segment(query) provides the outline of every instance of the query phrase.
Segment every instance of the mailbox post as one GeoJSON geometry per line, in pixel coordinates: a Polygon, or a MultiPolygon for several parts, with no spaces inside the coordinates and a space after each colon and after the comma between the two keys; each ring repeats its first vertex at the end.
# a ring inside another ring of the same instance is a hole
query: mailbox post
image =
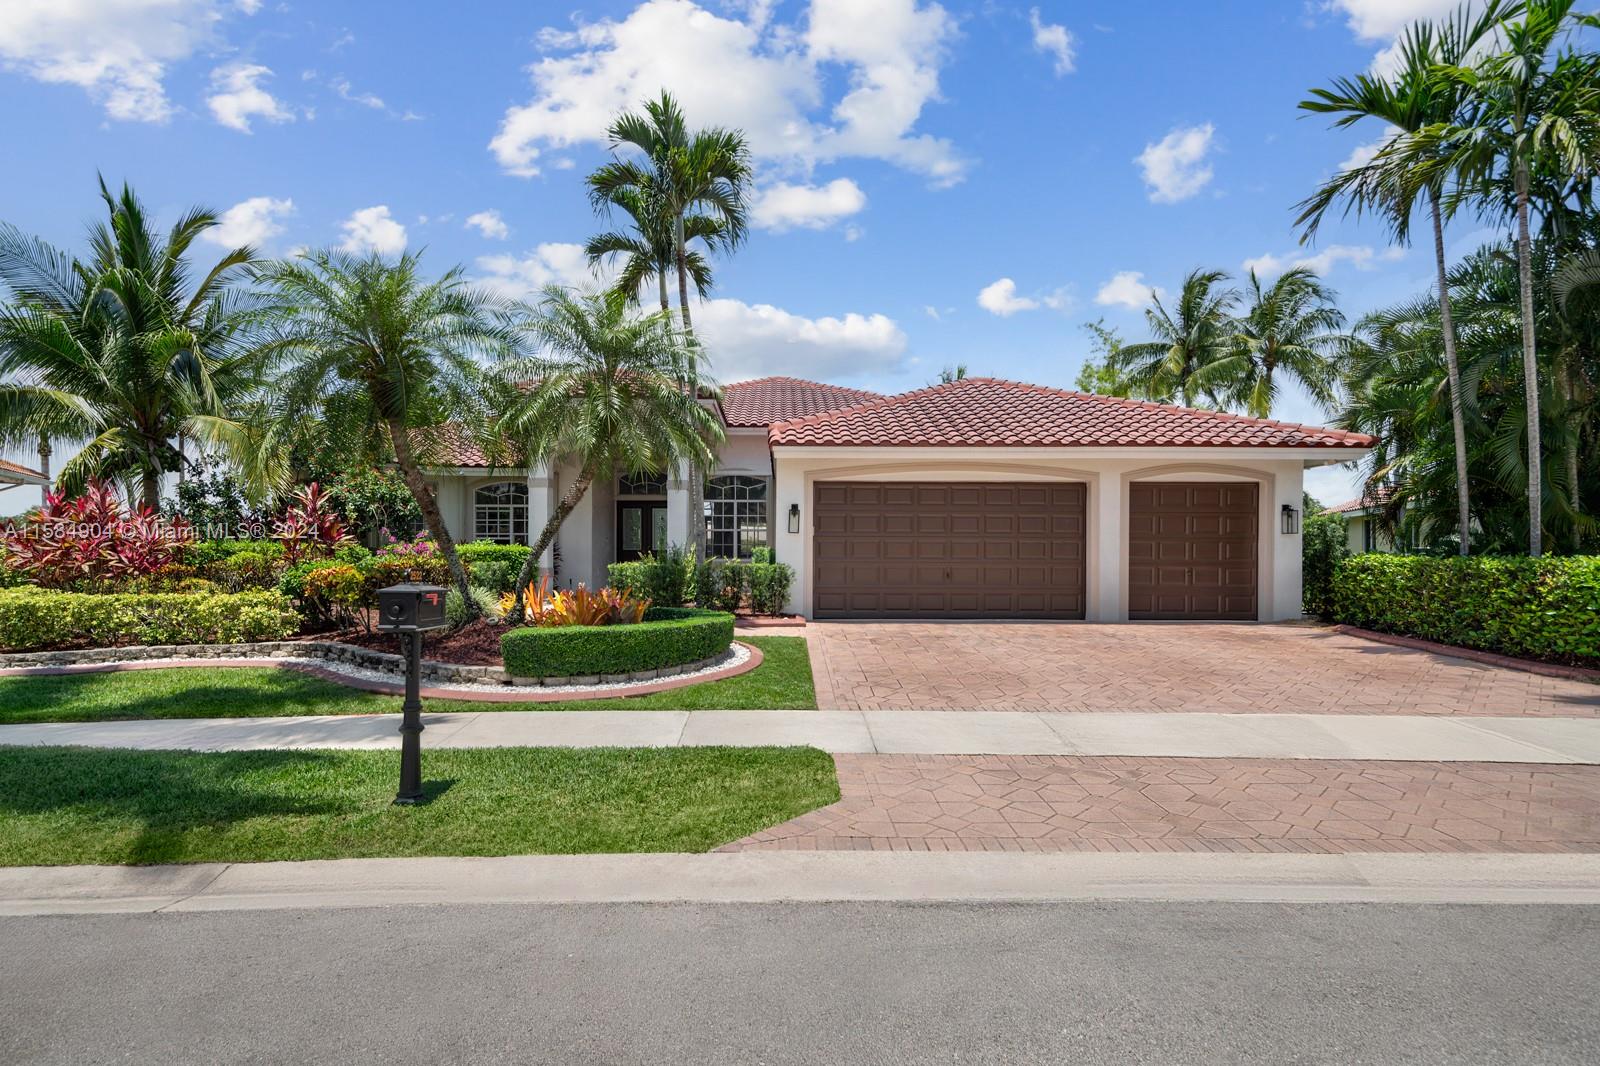
{"type": "Polygon", "coordinates": [[[403,704],[400,731],[402,738],[400,781],[395,804],[414,805],[423,798],[420,758],[420,735],[424,727],[421,721],[420,678],[420,656],[423,632],[446,625],[444,609],[446,590],[438,586],[409,582],[382,589],[378,592],[379,618],[376,629],[399,634],[406,659],[406,691],[403,704]]]}

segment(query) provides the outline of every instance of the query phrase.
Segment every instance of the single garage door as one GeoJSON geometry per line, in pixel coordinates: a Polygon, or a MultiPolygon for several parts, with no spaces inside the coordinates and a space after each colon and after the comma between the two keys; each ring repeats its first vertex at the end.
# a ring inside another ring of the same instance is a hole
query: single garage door
{"type": "Polygon", "coordinates": [[[947,617],[984,618],[1083,618],[1085,609],[1085,486],[1080,483],[879,483],[817,482],[814,494],[814,613],[818,618],[947,617]]]}
{"type": "Polygon", "coordinates": [[[1255,620],[1258,616],[1258,486],[1253,483],[1136,482],[1130,486],[1129,563],[1129,618],[1134,619],[1182,619],[1255,620]]]}

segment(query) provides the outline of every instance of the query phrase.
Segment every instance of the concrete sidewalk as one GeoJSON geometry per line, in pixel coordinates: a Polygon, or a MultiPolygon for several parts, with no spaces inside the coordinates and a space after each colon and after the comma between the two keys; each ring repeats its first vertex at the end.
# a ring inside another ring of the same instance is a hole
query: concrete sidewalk
{"type": "MultiPolygon", "coordinates": [[[[680,712],[506,712],[425,715],[424,747],[461,748],[519,746],[632,747],[807,745],[840,754],[1062,755],[1210,758],[1278,758],[1600,764],[1600,718],[1448,718],[1402,715],[1163,714],[1159,713],[710,711],[680,712]]],[[[397,749],[398,715],[376,715],[0,725],[0,745],[72,745],[148,749],[222,750],[332,748],[397,749]]]]}
{"type": "Polygon", "coordinates": [[[372,859],[137,867],[93,866],[0,868],[0,915],[218,911],[425,905],[633,902],[1211,900],[1274,902],[1363,902],[1600,904],[1600,855],[1527,855],[1003,854],[835,853],[671,854],[372,859]]]}

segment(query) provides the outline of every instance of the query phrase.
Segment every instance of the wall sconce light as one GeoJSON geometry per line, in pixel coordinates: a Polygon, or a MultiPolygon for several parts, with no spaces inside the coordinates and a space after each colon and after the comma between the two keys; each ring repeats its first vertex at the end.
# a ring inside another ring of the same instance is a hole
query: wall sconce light
{"type": "Polygon", "coordinates": [[[1300,530],[1300,515],[1298,510],[1291,505],[1285,503],[1281,509],[1281,532],[1288,535],[1298,534],[1300,530]]]}
{"type": "Polygon", "coordinates": [[[798,503],[792,503],[788,512],[788,532],[792,534],[797,534],[801,532],[800,521],[800,509],[798,503]]]}

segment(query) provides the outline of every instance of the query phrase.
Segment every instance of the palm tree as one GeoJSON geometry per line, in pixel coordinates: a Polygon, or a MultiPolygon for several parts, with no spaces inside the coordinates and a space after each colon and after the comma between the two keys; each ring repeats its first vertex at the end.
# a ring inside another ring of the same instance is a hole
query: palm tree
{"type": "Polygon", "coordinates": [[[1184,405],[1193,406],[1202,398],[1208,406],[1219,406],[1218,398],[1205,383],[1205,369],[1232,355],[1231,315],[1239,295],[1222,284],[1229,279],[1225,272],[1196,269],[1184,279],[1175,307],[1170,312],[1158,295],[1144,314],[1154,340],[1124,345],[1107,353],[1107,365],[1134,394],[1154,401],[1168,403],[1180,399],[1184,405]]]}
{"type": "MultiPolygon", "coordinates": [[[[1459,554],[1470,552],[1470,503],[1467,472],[1466,440],[1457,339],[1449,296],[1441,203],[1448,171],[1435,159],[1419,158],[1419,143],[1410,137],[1391,138],[1369,162],[1342,170],[1299,206],[1304,241],[1311,240],[1333,203],[1343,200],[1347,211],[1373,211],[1386,218],[1397,241],[1407,240],[1418,193],[1425,195],[1431,227],[1454,438],[1459,554]],[[1416,172],[1428,175],[1421,183],[1411,179],[1416,172]]],[[[1439,66],[1465,63],[1504,17],[1506,5],[1499,0],[1490,0],[1475,19],[1464,8],[1439,28],[1425,22],[1414,23],[1398,40],[1400,68],[1387,77],[1361,76],[1336,80],[1330,89],[1316,89],[1298,106],[1312,113],[1336,115],[1334,128],[1343,128],[1371,118],[1405,135],[1458,117],[1466,93],[1460,82],[1439,76],[1439,66]]]]}
{"type": "Polygon", "coordinates": [[[57,484],[76,493],[92,478],[135,484],[143,505],[158,506],[162,477],[184,467],[178,441],[186,437],[224,448],[247,461],[252,432],[240,413],[258,384],[250,321],[250,297],[235,286],[256,259],[250,247],[233,248],[196,277],[190,254],[194,240],[217,223],[216,215],[203,209],[188,210],[165,235],[158,233],[135,194],[126,184],[115,197],[102,179],[99,189],[109,217],[90,230],[91,256],[80,260],[8,225],[0,225],[0,289],[9,290],[12,306],[0,308],[0,445],[37,445],[42,462],[48,467],[52,439],[87,442],[63,464],[57,484]]]}
{"type": "Polygon", "coordinates": [[[1248,310],[1235,320],[1234,353],[1196,371],[1195,378],[1204,388],[1261,419],[1270,416],[1280,383],[1285,376],[1299,383],[1312,398],[1330,410],[1334,406],[1336,370],[1332,358],[1347,339],[1342,333],[1344,318],[1334,305],[1335,296],[1308,267],[1291,269],[1265,288],[1253,268],[1248,277],[1248,310]]]}
{"type": "MultiPolygon", "coordinates": [[[[669,277],[675,270],[675,246],[672,224],[653,209],[656,199],[629,187],[612,190],[603,212],[620,211],[631,223],[632,232],[608,230],[589,239],[584,246],[590,267],[598,271],[603,265],[622,259],[613,287],[637,304],[645,286],[653,281],[657,287],[661,310],[670,314],[669,277]]],[[[724,226],[710,216],[696,214],[685,218],[685,240],[702,242],[709,248],[718,246],[724,226]]],[[[712,274],[708,258],[700,250],[691,248],[685,255],[686,268],[698,296],[703,299],[711,289],[712,274]]]]}
{"type": "Polygon", "coordinates": [[[459,266],[430,282],[421,275],[418,256],[407,252],[391,263],[376,255],[356,257],[341,252],[317,251],[258,271],[272,301],[266,312],[276,329],[265,345],[279,374],[273,386],[281,434],[317,415],[327,431],[355,440],[381,434],[466,605],[474,610],[466,573],[421,467],[448,422],[480,440],[494,459],[499,442],[488,430],[488,411],[497,396],[486,385],[479,359],[502,357],[514,349],[515,334],[505,306],[492,295],[466,286],[459,266]]]}
{"type": "Polygon", "coordinates": [[[1600,16],[1573,12],[1576,0],[1524,0],[1517,8],[1517,20],[1499,23],[1500,50],[1473,64],[1441,68],[1442,73],[1463,88],[1468,111],[1453,121],[1433,124],[1413,134],[1419,154],[1441,160],[1437,168],[1462,175],[1461,202],[1475,201],[1492,214],[1498,205],[1483,199],[1499,180],[1509,179],[1512,193],[1511,213],[1515,218],[1527,441],[1529,554],[1540,556],[1543,544],[1542,497],[1543,479],[1530,211],[1531,187],[1535,174],[1592,175],[1600,149],[1600,93],[1595,56],[1568,50],[1556,53],[1569,31],[1581,26],[1600,27],[1600,16]]]}
{"type": "Polygon", "coordinates": [[[699,469],[708,466],[723,435],[716,417],[682,388],[693,355],[691,346],[674,334],[669,314],[641,315],[631,310],[623,294],[615,292],[577,297],[558,287],[549,287],[528,329],[541,350],[536,356],[515,358],[501,369],[502,380],[538,382],[508,406],[499,422],[506,437],[526,446],[529,464],[575,456],[580,469],[540,534],[519,575],[512,618],[520,618],[523,594],[561,525],[597,479],[608,479],[619,471],[663,470],[682,460],[699,469]]]}

